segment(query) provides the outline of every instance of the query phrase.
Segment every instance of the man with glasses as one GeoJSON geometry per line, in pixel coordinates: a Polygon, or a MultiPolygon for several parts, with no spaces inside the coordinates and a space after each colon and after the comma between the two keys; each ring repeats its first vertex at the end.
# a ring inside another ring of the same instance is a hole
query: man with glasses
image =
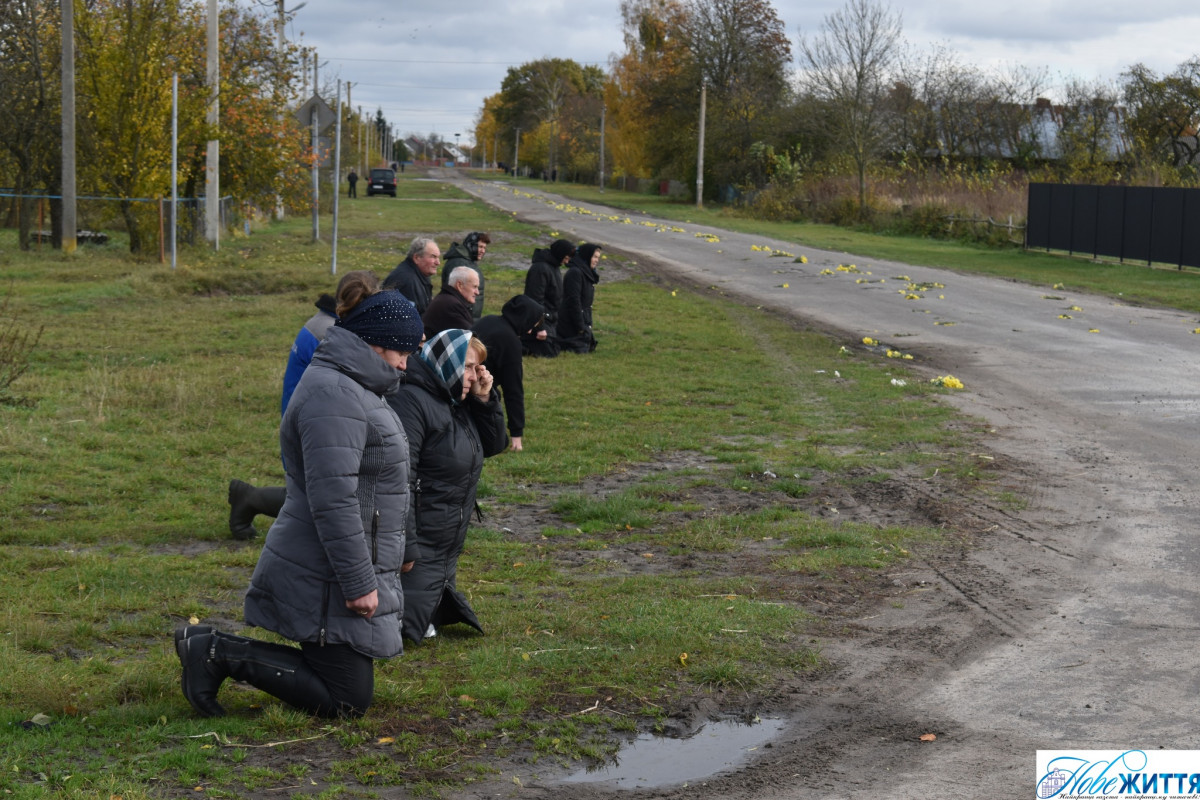
{"type": "Polygon", "coordinates": [[[431,237],[417,237],[410,245],[407,256],[387,277],[383,283],[383,289],[395,289],[399,291],[415,305],[419,314],[424,314],[433,296],[431,276],[437,273],[441,258],[440,248],[431,237]]]}

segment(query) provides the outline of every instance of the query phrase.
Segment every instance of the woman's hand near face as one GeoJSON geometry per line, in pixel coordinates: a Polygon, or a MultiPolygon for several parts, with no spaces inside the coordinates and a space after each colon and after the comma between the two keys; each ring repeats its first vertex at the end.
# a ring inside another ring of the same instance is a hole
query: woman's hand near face
{"type": "Polygon", "coordinates": [[[472,393],[481,400],[487,400],[493,386],[493,377],[484,365],[475,366],[477,377],[476,381],[472,388],[472,393]]]}

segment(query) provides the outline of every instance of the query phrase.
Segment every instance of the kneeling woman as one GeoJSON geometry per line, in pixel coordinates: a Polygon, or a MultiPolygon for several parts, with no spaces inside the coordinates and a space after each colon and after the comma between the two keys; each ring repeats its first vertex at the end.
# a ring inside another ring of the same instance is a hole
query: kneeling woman
{"type": "Polygon", "coordinates": [[[424,328],[414,306],[398,292],[384,291],[362,298],[327,333],[296,388],[282,420],[280,438],[286,470],[286,500],[265,541],[245,599],[245,621],[300,643],[298,648],[220,632],[207,625],[191,625],[175,631],[176,649],[183,666],[182,686],[185,697],[201,716],[223,715],[216,695],[226,676],[248,683],[304,711],[326,717],[362,715],[373,699],[373,660],[402,653],[403,597],[400,584],[409,504],[408,444],[400,420],[384,398],[400,384],[408,355],[419,346],[424,328]]]}
{"type": "Polygon", "coordinates": [[[482,364],[488,353],[482,342],[466,330],[447,329],[434,336],[409,363],[405,383],[388,399],[401,420],[408,438],[413,489],[406,560],[414,565],[401,576],[405,598],[402,636],[416,642],[435,634],[437,626],[463,622],[482,632],[481,624],[465,599],[456,589],[456,563],[463,549],[484,458],[505,451],[507,440],[498,394],[492,388],[493,378],[482,364]]]}

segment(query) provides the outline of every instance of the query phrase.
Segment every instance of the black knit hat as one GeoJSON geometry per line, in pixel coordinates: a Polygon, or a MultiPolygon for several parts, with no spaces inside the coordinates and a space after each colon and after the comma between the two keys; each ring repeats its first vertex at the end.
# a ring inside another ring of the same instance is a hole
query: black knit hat
{"type": "Polygon", "coordinates": [[[574,255],[576,251],[574,244],[567,240],[563,239],[559,239],[552,243],[550,250],[551,255],[554,260],[555,265],[561,265],[564,259],[574,255]]]}
{"type": "Polygon", "coordinates": [[[420,346],[424,331],[422,321],[414,305],[398,291],[386,290],[367,297],[335,324],[357,335],[368,344],[404,353],[414,353],[420,346]]]}

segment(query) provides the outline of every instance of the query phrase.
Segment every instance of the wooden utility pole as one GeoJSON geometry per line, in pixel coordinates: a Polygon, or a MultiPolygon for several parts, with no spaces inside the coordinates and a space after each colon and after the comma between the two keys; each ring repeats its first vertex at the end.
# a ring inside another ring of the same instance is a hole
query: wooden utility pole
{"type": "Polygon", "coordinates": [[[61,248],[64,253],[74,253],[77,247],[76,198],[76,145],[75,122],[75,83],[73,29],[73,16],[74,0],[61,0],[62,28],[61,34],[62,44],[61,71],[62,76],[61,125],[62,142],[61,211],[61,227],[60,234],[61,248]]]}

